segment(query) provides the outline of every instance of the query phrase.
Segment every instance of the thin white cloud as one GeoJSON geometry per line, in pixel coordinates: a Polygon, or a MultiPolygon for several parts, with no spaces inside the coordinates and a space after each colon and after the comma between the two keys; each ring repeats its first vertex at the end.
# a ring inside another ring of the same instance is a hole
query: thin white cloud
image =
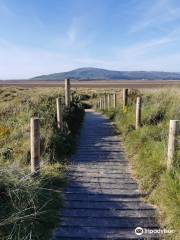
{"type": "Polygon", "coordinates": [[[13,10],[9,8],[4,2],[0,2],[0,17],[13,17],[15,15],[13,11],[11,11],[13,10]]]}
{"type": "Polygon", "coordinates": [[[67,30],[67,32],[66,34],[68,37],[66,41],[69,46],[74,48],[77,49],[81,48],[81,49],[86,47],[92,44],[94,40],[94,39],[93,35],[89,32],[87,32],[86,19],[83,15],[79,15],[81,16],[75,16],[73,17],[71,22],[67,30]]]}
{"type": "Polygon", "coordinates": [[[139,9],[142,9],[138,11],[138,16],[139,20],[138,20],[134,23],[130,29],[130,33],[137,33],[146,29],[150,27],[157,27],[161,25],[161,24],[165,24],[169,22],[171,22],[175,20],[180,19],[180,7],[176,7],[178,6],[175,4],[174,5],[172,0],[152,0],[154,1],[150,2],[147,4],[146,5],[144,1],[142,1],[142,8],[139,9]],[[148,4],[151,3],[151,5],[148,4]]]}
{"type": "Polygon", "coordinates": [[[137,42],[133,44],[123,48],[116,47],[114,50],[115,55],[118,57],[124,58],[125,59],[130,57],[131,58],[136,58],[142,56],[150,57],[148,56],[152,53],[154,53],[154,57],[156,57],[156,56],[155,52],[158,50],[164,50],[165,53],[166,51],[166,47],[168,47],[172,45],[170,44],[178,43],[180,39],[180,30],[178,29],[176,29],[172,31],[167,35],[162,37],[139,42],[137,42]]]}
{"type": "Polygon", "coordinates": [[[74,16],[71,21],[66,31],[62,34],[61,34],[54,39],[53,38],[52,45],[53,45],[59,49],[64,50],[62,51],[67,50],[68,53],[71,48],[71,51],[77,50],[81,51],[88,47],[94,43],[94,35],[89,31],[90,32],[87,31],[86,20],[84,17],[85,16],[74,16]]]}
{"type": "Polygon", "coordinates": [[[87,66],[103,66],[103,64],[106,64],[106,61],[99,60],[89,58],[85,58],[81,55],[77,56],[76,54],[70,53],[63,54],[56,51],[49,51],[39,48],[32,48],[19,46],[7,41],[3,39],[0,39],[0,79],[30,78],[39,75],[49,74],[52,73],[66,71],[76,68],[87,66]]]}
{"type": "Polygon", "coordinates": [[[165,57],[161,56],[145,58],[143,55],[138,57],[132,56],[125,58],[112,58],[104,59],[79,56],[79,57],[73,55],[69,56],[58,54],[54,52],[45,51],[40,49],[29,49],[18,47],[14,47],[2,51],[0,46],[0,79],[24,78],[28,78],[39,75],[44,74],[48,74],[57,72],[68,71],[76,68],[89,66],[90,67],[97,67],[118,70],[148,70],[179,71],[180,54],[170,54],[165,57]]]}
{"type": "Polygon", "coordinates": [[[133,57],[131,56],[138,57],[136,56],[144,55],[150,52],[167,44],[173,41],[172,39],[167,37],[168,38],[164,38],[151,40],[147,42],[142,42],[129,47],[123,49],[119,49],[119,55],[126,57],[126,56],[133,57]]]}
{"type": "Polygon", "coordinates": [[[2,39],[0,39],[0,79],[23,78],[29,78],[38,75],[71,70],[75,68],[90,66],[91,67],[97,67],[118,70],[150,70],[179,71],[180,53],[172,53],[165,56],[147,57],[144,53],[149,49],[168,43],[169,40],[164,38],[164,39],[155,40],[143,45],[135,46],[135,45],[128,49],[126,49],[127,51],[122,54],[118,55],[114,55],[108,58],[90,57],[82,55],[65,54],[65,55],[56,52],[50,51],[46,51],[42,49],[36,49],[26,48],[21,46],[17,46],[2,39]],[[139,50],[142,54],[137,55],[139,50]]]}
{"type": "Polygon", "coordinates": [[[162,71],[179,72],[179,66],[180,58],[180,54],[175,54],[169,54],[165,57],[161,56],[145,58],[144,57],[140,57],[136,59],[132,58],[131,60],[130,58],[125,60],[126,61],[121,61],[121,63],[119,63],[119,69],[126,70],[137,70],[156,71],[162,71]]]}
{"type": "Polygon", "coordinates": [[[76,42],[78,38],[78,36],[80,33],[81,27],[81,23],[80,18],[76,17],[74,17],[69,27],[68,28],[67,33],[66,33],[70,44],[74,45],[76,42]]]}
{"type": "Polygon", "coordinates": [[[123,70],[132,71],[143,71],[141,70],[150,71],[168,71],[177,72],[179,71],[180,53],[175,53],[173,54],[169,54],[165,57],[161,56],[157,56],[156,58],[152,57],[146,58],[144,56],[138,57],[139,58],[129,56],[129,58],[124,59],[123,57],[118,59],[117,58],[109,59],[105,59],[85,58],[75,59],[73,62],[77,64],[74,66],[83,66],[98,67],[108,69],[116,70],[120,70],[125,71],[123,70]]]}
{"type": "Polygon", "coordinates": [[[51,72],[58,71],[58,69],[62,70],[65,66],[65,62],[67,62],[66,57],[61,55],[54,52],[47,51],[40,49],[36,48],[38,49],[33,48],[33,49],[20,46],[17,46],[13,44],[1,39],[0,42],[0,79],[9,78],[27,78],[31,77],[35,75],[44,74],[51,72]]]}
{"type": "MultiPolygon", "coordinates": [[[[72,18],[66,30],[55,39],[54,35],[53,37],[52,43],[47,43],[52,46],[54,50],[47,50],[39,48],[24,47],[20,45],[16,45],[0,38],[0,79],[5,78],[29,78],[38,75],[70,70],[76,68],[89,66],[92,67],[98,67],[117,70],[154,70],[175,71],[179,71],[180,53],[174,53],[166,54],[166,48],[172,44],[179,41],[180,37],[180,30],[177,28],[173,29],[168,35],[148,40],[148,41],[137,42],[124,48],[120,48],[117,46],[111,54],[109,49],[113,49],[111,45],[108,46],[107,51],[110,57],[101,59],[102,56],[92,57],[89,47],[95,42],[95,36],[88,29],[86,23],[86,18],[80,16],[72,18]],[[154,54],[153,57],[151,53],[164,48],[164,52],[161,56],[154,54]]],[[[138,32],[156,24],[172,21],[179,18],[179,12],[170,4],[169,0],[157,0],[159,5],[154,6],[146,13],[142,15],[141,22],[137,22],[132,28],[133,32],[138,32]]],[[[41,27],[45,27],[39,18],[34,18],[34,21],[41,27]]],[[[7,12],[4,10],[4,14],[11,14],[7,12]]]]}
{"type": "Polygon", "coordinates": [[[70,29],[67,33],[69,39],[72,44],[75,42],[76,42],[77,32],[75,29],[70,29]]]}

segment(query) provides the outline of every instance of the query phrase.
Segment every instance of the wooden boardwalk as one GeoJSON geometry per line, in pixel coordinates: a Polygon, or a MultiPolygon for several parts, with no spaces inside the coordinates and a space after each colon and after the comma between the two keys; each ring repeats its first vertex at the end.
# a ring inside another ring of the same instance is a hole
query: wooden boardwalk
{"type": "Polygon", "coordinates": [[[109,120],[101,115],[90,110],[87,110],[85,116],[76,153],[72,158],[72,164],[69,168],[68,176],[70,181],[64,193],[65,201],[65,206],[60,217],[60,227],[55,230],[53,236],[53,240],[64,240],[101,239],[158,239],[158,236],[144,234],[140,236],[135,234],[135,228],[140,227],[148,229],[152,229],[157,228],[154,217],[155,211],[152,207],[144,203],[141,197],[142,196],[134,179],[132,178],[128,163],[124,156],[119,138],[113,134],[113,128],[109,120]]]}

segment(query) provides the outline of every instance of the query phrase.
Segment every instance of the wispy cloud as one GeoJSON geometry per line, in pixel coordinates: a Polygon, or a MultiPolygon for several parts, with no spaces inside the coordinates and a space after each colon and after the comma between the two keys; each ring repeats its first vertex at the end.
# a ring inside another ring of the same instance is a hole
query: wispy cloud
{"type": "Polygon", "coordinates": [[[0,33],[0,44],[0,78],[26,78],[41,74],[45,74],[70,70],[79,67],[87,66],[121,70],[154,70],[179,71],[180,53],[179,45],[180,37],[180,18],[180,0],[129,0],[124,3],[124,1],[99,1],[95,6],[94,1],[88,4],[81,0],[77,0],[78,4],[74,4],[74,0],[57,3],[58,8],[68,12],[54,16],[54,5],[48,0],[44,9],[42,3],[36,5],[35,1],[31,6],[17,2],[17,4],[9,4],[13,1],[0,0],[0,33]],[[16,14],[21,10],[23,14],[16,14]],[[129,14],[123,14],[125,10],[129,14]]]}
{"type": "Polygon", "coordinates": [[[134,70],[138,70],[155,71],[168,71],[175,72],[180,71],[177,69],[179,69],[180,55],[179,53],[174,53],[172,54],[168,54],[166,57],[162,56],[153,57],[145,58],[143,56],[136,59],[132,58],[131,58],[124,60],[124,59],[117,65],[118,69],[126,70],[130,70],[130,71],[134,70]]]}
{"type": "Polygon", "coordinates": [[[64,69],[66,69],[66,63],[68,62],[65,56],[62,55],[55,52],[49,51],[45,51],[44,49],[38,48],[23,47],[21,46],[15,45],[12,43],[2,39],[0,39],[0,79],[9,78],[28,78],[36,75],[49,73],[64,69]]]}
{"type": "MultiPolygon", "coordinates": [[[[177,71],[179,68],[180,57],[180,53],[173,53],[169,54],[165,57],[160,55],[154,58],[153,56],[147,58],[144,54],[137,55],[138,50],[134,48],[134,54],[127,55],[129,50],[125,53],[118,56],[114,56],[110,58],[90,57],[62,54],[56,52],[50,51],[46,51],[43,49],[37,48],[35,49],[27,48],[20,46],[16,46],[11,43],[1,40],[0,43],[0,79],[21,78],[29,78],[38,75],[64,71],[68,71],[72,69],[81,67],[85,66],[98,67],[117,70],[160,70],[177,71]]],[[[150,48],[153,46],[159,46],[160,42],[149,43],[146,47],[144,44],[144,49],[150,48]]],[[[164,40],[165,45],[166,40],[164,40]]]]}
{"type": "Polygon", "coordinates": [[[73,47],[74,48],[82,48],[80,49],[87,47],[92,44],[94,40],[94,35],[93,37],[92,33],[87,31],[87,25],[86,27],[87,21],[87,20],[85,16],[81,15],[79,16],[77,16],[73,17],[71,22],[67,30],[68,41],[67,41],[69,45],[73,47]]]}
{"type": "Polygon", "coordinates": [[[7,6],[4,2],[0,2],[0,17],[6,17],[4,16],[9,17],[11,17],[15,15],[13,11],[11,10],[13,9],[9,9],[11,8],[7,6]]]}
{"type": "Polygon", "coordinates": [[[144,55],[148,55],[152,52],[164,48],[165,51],[166,46],[168,46],[171,44],[180,40],[180,35],[176,32],[172,31],[169,35],[159,38],[150,39],[149,41],[142,41],[137,43],[137,42],[127,47],[121,48],[117,47],[113,50],[117,57],[118,56],[125,58],[130,57],[132,58],[133,57],[135,58],[144,55]]]}
{"type": "MultiPolygon", "coordinates": [[[[116,59],[116,64],[119,60],[119,68],[123,69],[132,70],[156,70],[173,71],[177,71],[178,67],[177,61],[180,61],[180,50],[178,51],[176,47],[173,52],[172,46],[178,44],[180,37],[180,31],[176,30],[171,31],[168,35],[138,42],[136,42],[123,48],[116,47],[113,51],[114,59],[116,59]],[[172,49],[171,51],[167,51],[168,47],[170,50],[170,46],[172,49]]],[[[118,64],[115,65],[118,66],[118,64]]]]}
{"type": "Polygon", "coordinates": [[[76,17],[75,16],[72,20],[71,24],[70,25],[67,30],[67,34],[66,32],[68,39],[69,43],[73,45],[77,42],[81,29],[81,23],[80,18],[76,17]]]}
{"type": "Polygon", "coordinates": [[[81,15],[82,16],[76,16],[72,17],[72,19],[69,24],[66,31],[62,34],[58,34],[60,35],[56,36],[52,43],[58,49],[60,49],[64,51],[67,51],[67,55],[70,50],[73,51],[77,51],[75,50],[82,51],[93,44],[95,39],[94,36],[91,31],[87,31],[86,20],[86,18],[85,17],[81,15]]]}
{"type": "Polygon", "coordinates": [[[168,38],[154,39],[147,42],[143,42],[136,44],[133,45],[123,49],[119,49],[119,55],[126,57],[127,56],[136,57],[142,55],[143,55],[150,52],[151,51],[161,47],[173,41],[171,40],[173,39],[166,37],[168,38]]]}
{"type": "Polygon", "coordinates": [[[51,50],[46,50],[42,48],[38,48],[24,47],[20,45],[14,44],[1,38],[0,41],[0,79],[28,78],[39,75],[47,74],[57,72],[66,71],[84,66],[87,64],[87,66],[102,66],[103,63],[107,63],[105,61],[88,58],[85,58],[79,54],[78,56],[70,51],[63,53],[51,50]]]}
{"type": "Polygon", "coordinates": [[[171,22],[180,19],[180,7],[177,7],[177,4],[173,4],[174,1],[170,0],[151,0],[153,1],[148,1],[148,3],[143,1],[141,2],[142,6],[141,7],[139,6],[138,16],[139,20],[138,20],[134,23],[130,29],[130,33],[136,33],[144,30],[150,27],[158,27],[163,24],[168,24],[166,23],[171,22]]]}

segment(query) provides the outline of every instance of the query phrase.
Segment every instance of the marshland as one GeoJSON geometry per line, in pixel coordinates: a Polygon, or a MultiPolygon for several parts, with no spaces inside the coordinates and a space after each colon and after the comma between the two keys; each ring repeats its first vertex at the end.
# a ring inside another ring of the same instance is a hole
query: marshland
{"type": "Polygon", "coordinates": [[[128,105],[124,110],[123,106],[122,89],[115,88],[101,89],[79,89],[75,88],[71,89],[71,103],[69,107],[63,106],[63,130],[57,127],[56,108],[56,98],[60,97],[64,99],[64,88],[40,88],[2,87],[0,91],[0,200],[0,239],[50,239],[53,230],[59,223],[59,212],[64,207],[63,190],[68,183],[66,173],[70,163],[69,158],[76,150],[77,138],[83,122],[84,108],[95,107],[96,111],[108,117],[113,123],[116,134],[122,142],[133,176],[138,183],[140,189],[144,196],[144,201],[154,206],[156,210],[156,218],[161,228],[171,229],[175,233],[163,236],[166,239],[178,239],[180,224],[180,198],[180,167],[179,136],[177,135],[177,146],[171,170],[167,170],[167,156],[169,129],[169,121],[173,119],[180,120],[180,100],[178,88],[152,89],[128,89],[128,105]],[[40,117],[40,151],[41,171],[39,176],[33,177],[30,171],[30,121],[31,117],[40,117]],[[112,94],[116,94],[116,105],[110,105],[108,109],[96,108],[96,102],[106,94],[112,94]],[[135,129],[135,111],[136,99],[139,95],[142,99],[141,127],[135,129]]]}

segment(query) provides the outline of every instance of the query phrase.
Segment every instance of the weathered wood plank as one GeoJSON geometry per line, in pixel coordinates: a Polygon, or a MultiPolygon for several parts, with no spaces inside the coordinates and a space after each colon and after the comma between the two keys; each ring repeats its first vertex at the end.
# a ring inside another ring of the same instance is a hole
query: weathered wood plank
{"type": "MultiPolygon", "coordinates": [[[[155,212],[153,207],[143,202],[142,198],[143,194],[139,190],[136,182],[132,177],[131,170],[123,153],[123,149],[119,140],[113,133],[113,128],[108,119],[94,112],[89,111],[85,113],[85,118],[78,143],[78,148],[72,159],[72,164],[68,168],[67,177],[70,183],[64,191],[64,209],[60,216],[61,220],[61,227],[56,229],[53,240],[64,239],[76,239],[80,240],[91,239],[101,240],[114,239],[138,239],[134,231],[136,227],[140,226],[144,228],[157,228],[154,216],[155,212]]],[[[155,239],[159,236],[151,235],[155,239]]],[[[145,234],[141,239],[145,239],[145,234]]]]}

